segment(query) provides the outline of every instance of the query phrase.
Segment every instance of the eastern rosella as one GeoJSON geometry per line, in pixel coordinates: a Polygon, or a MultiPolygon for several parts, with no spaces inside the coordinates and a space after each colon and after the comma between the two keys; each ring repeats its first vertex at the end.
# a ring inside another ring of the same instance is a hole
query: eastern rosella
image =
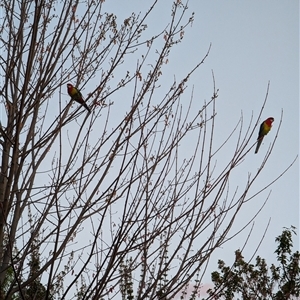
{"type": "Polygon", "coordinates": [[[270,130],[272,126],[273,121],[274,123],[274,118],[272,117],[270,117],[267,119],[261,124],[257,141],[257,145],[255,151],[255,153],[257,153],[259,149],[265,135],[267,135],[270,130]]]}
{"type": "Polygon", "coordinates": [[[88,106],[85,101],[84,101],[81,93],[80,90],[73,86],[72,84],[68,83],[67,85],[67,89],[68,93],[72,99],[73,100],[74,100],[83,106],[90,112],[91,112],[90,108],[88,106]]]}

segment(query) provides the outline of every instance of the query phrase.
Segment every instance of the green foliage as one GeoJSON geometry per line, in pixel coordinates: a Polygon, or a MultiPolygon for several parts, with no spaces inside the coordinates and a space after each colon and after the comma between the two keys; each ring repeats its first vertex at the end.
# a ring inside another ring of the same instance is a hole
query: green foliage
{"type": "MultiPolygon", "coordinates": [[[[31,246],[32,250],[32,254],[31,254],[27,264],[29,268],[28,280],[29,284],[20,291],[19,288],[24,282],[24,278],[20,277],[17,277],[14,270],[11,266],[7,269],[5,279],[3,285],[1,286],[0,299],[8,299],[13,300],[22,299],[29,300],[33,299],[38,300],[42,300],[47,299],[52,300],[53,298],[51,291],[47,291],[46,287],[40,282],[40,277],[36,277],[36,273],[40,270],[40,256],[39,252],[40,250],[38,244],[39,243],[38,239],[33,239],[31,246]],[[6,297],[12,285],[16,291],[8,298],[6,297]]],[[[19,249],[15,248],[13,254],[17,255],[19,249]]]]}
{"type": "MultiPolygon", "coordinates": [[[[6,272],[6,275],[4,280],[3,285],[1,288],[0,293],[0,299],[4,299],[5,298],[5,294],[7,293],[11,283],[14,281],[14,272],[12,267],[9,267],[6,272]]],[[[17,299],[17,296],[14,295],[12,298],[12,300],[17,299]]]]}
{"type": "Polygon", "coordinates": [[[280,236],[278,236],[275,240],[278,245],[275,251],[277,256],[278,266],[272,265],[268,268],[266,261],[262,257],[257,256],[255,264],[251,264],[245,261],[239,249],[235,252],[236,258],[232,267],[226,266],[225,262],[221,260],[218,261],[218,271],[212,272],[212,280],[214,284],[214,289],[208,290],[209,297],[206,299],[221,299],[230,300],[234,299],[253,300],[264,300],[271,299],[278,300],[299,299],[300,293],[300,269],[299,264],[300,256],[299,251],[292,252],[293,243],[292,238],[292,233],[296,234],[294,226],[289,229],[285,228],[280,236]]]}
{"type": "Polygon", "coordinates": [[[133,300],[134,298],[133,284],[132,273],[132,265],[133,263],[131,258],[124,263],[122,262],[120,266],[120,273],[121,277],[120,284],[120,290],[122,295],[122,299],[125,300],[133,300]]]}

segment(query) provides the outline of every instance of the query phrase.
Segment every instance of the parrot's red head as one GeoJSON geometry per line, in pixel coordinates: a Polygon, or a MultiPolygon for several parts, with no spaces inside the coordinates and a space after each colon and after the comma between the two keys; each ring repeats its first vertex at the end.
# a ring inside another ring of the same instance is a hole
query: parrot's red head
{"type": "Polygon", "coordinates": [[[272,123],[274,122],[274,118],[273,117],[269,117],[265,122],[267,125],[271,127],[272,123]]]}
{"type": "Polygon", "coordinates": [[[73,87],[73,85],[69,83],[68,82],[67,87],[68,91],[71,91],[73,87]]]}

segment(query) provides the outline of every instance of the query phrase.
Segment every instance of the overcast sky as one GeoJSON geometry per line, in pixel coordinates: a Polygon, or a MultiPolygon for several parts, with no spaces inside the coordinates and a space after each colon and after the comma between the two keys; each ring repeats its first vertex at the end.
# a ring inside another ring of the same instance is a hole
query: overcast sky
{"type": "MultiPolygon", "coordinates": [[[[243,114],[244,131],[252,118],[256,119],[266,96],[267,87],[270,81],[268,100],[260,122],[269,117],[275,117],[272,131],[266,136],[258,154],[254,155],[254,150],[248,154],[242,169],[243,173],[235,174],[236,181],[234,185],[244,187],[248,174],[254,174],[260,166],[271,143],[275,137],[283,111],[282,123],[273,152],[254,188],[260,189],[275,179],[289,166],[299,153],[299,1],[294,0],[286,1],[259,1],[189,0],[189,13],[195,12],[195,19],[191,27],[186,28],[183,42],[174,48],[163,74],[168,88],[174,77],[181,79],[205,56],[211,44],[211,50],[205,62],[195,73],[188,83],[189,89],[186,95],[188,101],[192,87],[194,87],[194,98],[200,109],[205,101],[209,100],[213,94],[212,70],[213,70],[219,94],[217,101],[216,133],[215,138],[216,144],[220,143],[231,133],[243,114]]],[[[251,201],[241,213],[233,227],[237,231],[247,218],[251,217],[269,196],[268,202],[256,219],[253,233],[243,254],[246,260],[250,259],[259,242],[268,223],[271,219],[268,231],[257,253],[268,260],[274,262],[275,239],[282,231],[283,227],[299,226],[299,158],[295,164],[273,185],[251,201]]],[[[103,5],[105,11],[116,14],[119,24],[133,12],[146,12],[152,1],[129,0],[106,0],[103,5]]],[[[172,0],[160,0],[149,20],[147,33],[149,37],[163,30],[170,20],[172,0]]],[[[245,232],[227,244],[212,257],[206,280],[209,284],[211,272],[217,269],[217,259],[221,258],[229,264],[233,263],[235,250],[242,247],[249,232],[245,232]]],[[[119,101],[118,107],[121,118],[128,109],[128,102],[119,101]]],[[[234,152],[235,139],[228,144],[228,157],[234,152]]],[[[84,93],[94,89],[93,83],[88,83],[84,88],[84,93]]],[[[183,151],[189,151],[189,143],[181,145],[183,151]]],[[[296,246],[299,249],[298,237],[296,246]]],[[[132,61],[135,67],[137,61],[132,61]]],[[[70,100],[65,94],[66,101],[70,100]]]]}
{"type": "MultiPolygon", "coordinates": [[[[266,136],[258,154],[254,155],[254,150],[248,154],[243,164],[233,176],[232,188],[245,186],[249,174],[255,174],[276,134],[283,110],[282,124],[272,154],[251,194],[273,181],[293,162],[299,151],[299,2],[294,0],[286,1],[232,1],[190,0],[188,15],[195,11],[195,19],[191,27],[186,28],[183,42],[172,50],[168,65],[164,66],[163,72],[165,87],[167,90],[175,77],[179,82],[206,54],[211,43],[211,50],[205,62],[189,80],[187,93],[183,95],[181,100],[189,100],[193,86],[194,88],[195,109],[199,110],[207,100],[211,98],[213,92],[212,71],[213,70],[219,94],[217,101],[217,114],[214,141],[219,146],[233,130],[243,114],[244,132],[252,117],[256,119],[266,96],[267,87],[270,82],[268,99],[260,122],[269,117],[274,117],[275,121],[271,132],[266,136]]],[[[246,260],[251,258],[270,219],[270,227],[257,253],[269,262],[274,262],[275,239],[282,231],[283,227],[299,226],[299,159],[290,170],[273,185],[247,204],[238,217],[233,227],[235,231],[241,228],[256,212],[269,195],[268,202],[256,219],[253,232],[243,253],[246,260]]],[[[134,12],[144,14],[149,8],[151,1],[132,0],[128,1],[121,0],[107,1],[103,3],[104,12],[116,14],[119,25],[134,12]]],[[[217,269],[217,261],[220,257],[228,264],[233,263],[235,250],[243,246],[250,230],[246,230],[215,253],[211,258],[205,282],[210,283],[210,273],[217,269]]],[[[161,0],[147,22],[148,26],[145,36],[149,38],[163,30],[171,19],[171,0],[161,0]]],[[[110,97],[107,101],[115,101],[117,110],[113,115],[115,120],[121,120],[129,109],[132,97],[132,90],[127,95],[125,89],[120,100],[120,93],[110,97]]],[[[226,155],[230,157],[235,149],[237,135],[228,144],[222,154],[224,162],[219,160],[218,165],[227,162],[226,155]]],[[[82,91],[85,95],[96,86],[89,80],[82,91]]],[[[136,65],[136,55],[133,60],[124,61],[133,73],[136,65]]],[[[190,146],[187,141],[186,144],[181,143],[181,151],[188,153],[190,146]]],[[[70,100],[65,91],[64,95],[66,102],[70,100]]],[[[251,142],[255,143],[257,133],[251,142]]],[[[296,238],[297,246],[297,250],[300,242],[296,238]]]]}
{"type": "MultiPolygon", "coordinates": [[[[241,185],[245,183],[246,173],[254,173],[260,165],[269,146],[277,132],[282,110],[283,116],[282,124],[274,150],[257,186],[262,187],[278,176],[292,162],[299,152],[299,2],[294,1],[189,1],[190,12],[195,11],[195,20],[192,27],[186,28],[184,42],[171,53],[169,73],[171,77],[183,75],[202,59],[211,43],[212,47],[208,58],[188,84],[194,85],[194,93],[200,107],[212,94],[211,70],[215,71],[216,87],[220,90],[217,106],[218,118],[217,139],[229,134],[238,121],[242,111],[245,124],[249,123],[252,113],[256,119],[266,95],[268,81],[270,85],[268,100],[261,120],[271,116],[275,118],[272,130],[265,139],[257,155],[250,153],[244,164],[245,174],[240,174],[241,185]]],[[[258,252],[258,254],[273,262],[275,246],[274,240],[282,231],[283,227],[299,226],[299,159],[291,169],[271,187],[257,197],[243,212],[235,225],[238,229],[240,220],[254,213],[271,191],[268,202],[256,220],[254,232],[244,253],[245,259],[250,258],[257,245],[270,218],[270,226],[258,252]]],[[[107,7],[112,6],[112,11],[120,18],[128,16],[131,11],[145,11],[150,1],[126,1],[126,6],[120,1],[107,1],[107,7]]],[[[151,30],[163,29],[169,18],[171,1],[163,0],[156,9],[153,18],[157,21],[148,28],[151,30]]],[[[243,246],[247,232],[221,250],[215,258],[221,258],[230,263],[234,261],[234,250],[243,246]]],[[[298,237],[295,246],[299,248],[298,237]]],[[[216,261],[211,263],[217,268],[216,261]]]]}

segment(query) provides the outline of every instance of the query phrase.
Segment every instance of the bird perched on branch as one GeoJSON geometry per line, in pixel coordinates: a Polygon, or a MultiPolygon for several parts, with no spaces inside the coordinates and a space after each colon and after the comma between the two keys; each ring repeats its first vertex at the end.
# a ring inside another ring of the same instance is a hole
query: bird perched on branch
{"type": "Polygon", "coordinates": [[[274,122],[274,118],[272,117],[270,117],[267,119],[261,124],[258,137],[257,140],[257,145],[255,151],[255,153],[257,153],[259,149],[265,135],[267,135],[270,130],[271,130],[272,124],[274,122]]]}
{"type": "Polygon", "coordinates": [[[85,101],[84,101],[81,93],[80,90],[73,86],[72,84],[68,83],[67,85],[67,89],[68,93],[72,99],[73,100],[77,102],[83,106],[90,112],[91,112],[90,108],[88,106],[85,101]]]}

